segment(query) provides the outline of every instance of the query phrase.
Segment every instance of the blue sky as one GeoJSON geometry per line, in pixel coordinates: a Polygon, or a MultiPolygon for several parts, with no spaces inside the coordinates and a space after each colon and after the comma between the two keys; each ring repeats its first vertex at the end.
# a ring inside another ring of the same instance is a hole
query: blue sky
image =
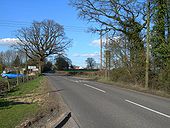
{"type": "Polygon", "coordinates": [[[73,64],[81,66],[86,66],[85,61],[87,57],[94,57],[97,62],[99,61],[99,48],[97,40],[99,39],[99,35],[95,35],[90,33],[85,32],[90,25],[91,27],[91,24],[87,24],[87,22],[82,20],[78,18],[77,13],[75,9],[68,5],[68,0],[0,0],[0,51],[3,51],[9,49],[9,44],[13,44],[12,43],[15,39],[15,31],[20,28],[25,26],[29,26],[33,21],[41,21],[45,19],[50,19],[54,20],[60,24],[64,26],[66,34],[67,37],[73,39],[73,43],[71,48],[67,51],[67,56],[72,60],[73,64]]]}

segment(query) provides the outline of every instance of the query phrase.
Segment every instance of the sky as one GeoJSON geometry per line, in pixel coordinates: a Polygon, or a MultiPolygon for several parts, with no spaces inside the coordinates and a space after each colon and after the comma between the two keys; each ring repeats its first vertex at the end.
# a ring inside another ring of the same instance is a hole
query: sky
{"type": "Polygon", "coordinates": [[[15,43],[16,39],[15,35],[16,31],[22,27],[29,27],[33,21],[41,21],[45,19],[51,19],[64,26],[66,35],[69,38],[73,40],[72,42],[72,46],[66,51],[67,57],[71,59],[74,66],[75,65],[85,67],[86,65],[85,61],[88,57],[92,57],[97,61],[95,62],[99,62],[99,35],[95,34],[87,33],[87,29],[93,24],[88,23],[79,18],[78,17],[78,13],[74,8],[69,5],[68,4],[69,0],[0,0],[0,51],[5,51],[9,49],[11,44],[15,43]]]}

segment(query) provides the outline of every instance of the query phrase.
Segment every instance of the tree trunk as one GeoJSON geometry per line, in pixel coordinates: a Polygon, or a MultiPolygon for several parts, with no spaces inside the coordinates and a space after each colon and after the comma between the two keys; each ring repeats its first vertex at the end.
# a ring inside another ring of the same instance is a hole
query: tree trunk
{"type": "Polygon", "coordinates": [[[42,74],[44,65],[44,62],[45,58],[41,58],[39,61],[39,65],[38,63],[39,69],[39,73],[42,74]]]}
{"type": "Polygon", "coordinates": [[[42,68],[41,63],[40,61],[38,67],[39,65],[39,74],[43,73],[42,72],[42,68]]]}
{"type": "Polygon", "coordinates": [[[168,41],[166,42],[170,43],[170,4],[169,0],[166,1],[167,5],[167,13],[166,11],[167,15],[167,26],[168,28],[167,27],[168,31],[168,38],[167,36],[168,41]]]}

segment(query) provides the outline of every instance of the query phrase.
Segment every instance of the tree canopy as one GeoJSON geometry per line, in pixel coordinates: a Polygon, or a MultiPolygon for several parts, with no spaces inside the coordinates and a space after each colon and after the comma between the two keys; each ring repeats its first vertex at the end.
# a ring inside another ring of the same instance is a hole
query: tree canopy
{"type": "Polygon", "coordinates": [[[143,3],[138,0],[93,0],[70,0],[70,5],[71,5],[76,8],[76,9],[79,13],[79,17],[83,19],[87,20],[91,22],[95,22],[99,24],[98,27],[93,29],[95,31],[100,30],[104,29],[102,30],[110,31],[110,30],[123,32],[124,33],[129,33],[127,32],[134,29],[137,31],[141,31],[141,30],[146,24],[146,22],[141,23],[141,16],[144,21],[145,19],[146,14],[144,14],[145,6],[144,1],[143,3]]]}
{"type": "Polygon", "coordinates": [[[70,45],[71,44],[71,40],[66,37],[65,34],[63,26],[62,26],[54,21],[52,20],[45,20],[40,22],[34,21],[30,27],[28,27],[22,28],[17,31],[17,35],[16,35],[19,40],[16,45],[14,45],[15,48],[27,54],[27,56],[31,59],[37,60],[39,62],[41,69],[42,63],[43,63],[45,58],[53,54],[56,54],[64,52],[70,45]]]}
{"type": "Polygon", "coordinates": [[[15,59],[12,64],[14,67],[19,67],[21,65],[21,61],[18,55],[17,55],[15,59]]]}
{"type": "Polygon", "coordinates": [[[69,69],[69,68],[72,64],[71,60],[68,58],[64,56],[60,55],[59,54],[56,58],[56,63],[55,63],[57,70],[65,70],[69,69]]]}
{"type": "MultiPolygon", "coordinates": [[[[108,35],[108,43],[104,50],[108,50],[111,54],[111,67],[112,71],[111,80],[120,80],[132,82],[139,85],[144,85],[144,82],[147,75],[145,74],[149,74],[149,87],[156,88],[163,88],[166,90],[170,90],[170,25],[170,4],[169,0],[111,0],[70,0],[70,5],[74,7],[78,12],[78,16],[85,21],[94,23],[94,27],[90,28],[90,32],[99,32],[101,37],[108,35]],[[147,38],[145,37],[151,37],[151,39],[147,38]]],[[[104,60],[106,61],[107,59],[104,55],[104,60]]],[[[105,62],[101,63],[105,63],[104,67],[107,67],[105,62]]]]}
{"type": "Polygon", "coordinates": [[[94,58],[88,58],[84,61],[86,61],[87,67],[86,65],[87,69],[94,69],[96,65],[96,60],[95,62],[94,58]]]}

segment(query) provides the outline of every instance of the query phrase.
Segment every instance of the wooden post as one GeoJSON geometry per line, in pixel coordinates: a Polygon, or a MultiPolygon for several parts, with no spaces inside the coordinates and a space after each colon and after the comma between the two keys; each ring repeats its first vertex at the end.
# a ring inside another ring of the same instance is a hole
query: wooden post
{"type": "Polygon", "coordinates": [[[102,49],[103,45],[102,40],[102,29],[100,32],[100,70],[102,70],[102,49]]]}
{"type": "Polygon", "coordinates": [[[105,70],[106,73],[106,77],[108,81],[110,77],[110,53],[109,46],[108,33],[106,35],[106,49],[105,53],[106,63],[106,72],[105,70]]]}
{"type": "Polygon", "coordinates": [[[10,90],[10,84],[8,79],[7,77],[7,82],[8,88],[7,86],[9,92],[10,90]]]}
{"type": "Polygon", "coordinates": [[[17,87],[19,84],[19,76],[18,78],[19,74],[19,69],[17,67],[17,87]]]}
{"type": "Polygon", "coordinates": [[[149,47],[150,43],[150,0],[147,0],[147,40],[146,45],[147,43],[146,56],[146,64],[145,79],[145,89],[149,88],[148,87],[149,79],[149,72],[148,74],[149,70],[149,49],[150,45],[149,47]]]}

